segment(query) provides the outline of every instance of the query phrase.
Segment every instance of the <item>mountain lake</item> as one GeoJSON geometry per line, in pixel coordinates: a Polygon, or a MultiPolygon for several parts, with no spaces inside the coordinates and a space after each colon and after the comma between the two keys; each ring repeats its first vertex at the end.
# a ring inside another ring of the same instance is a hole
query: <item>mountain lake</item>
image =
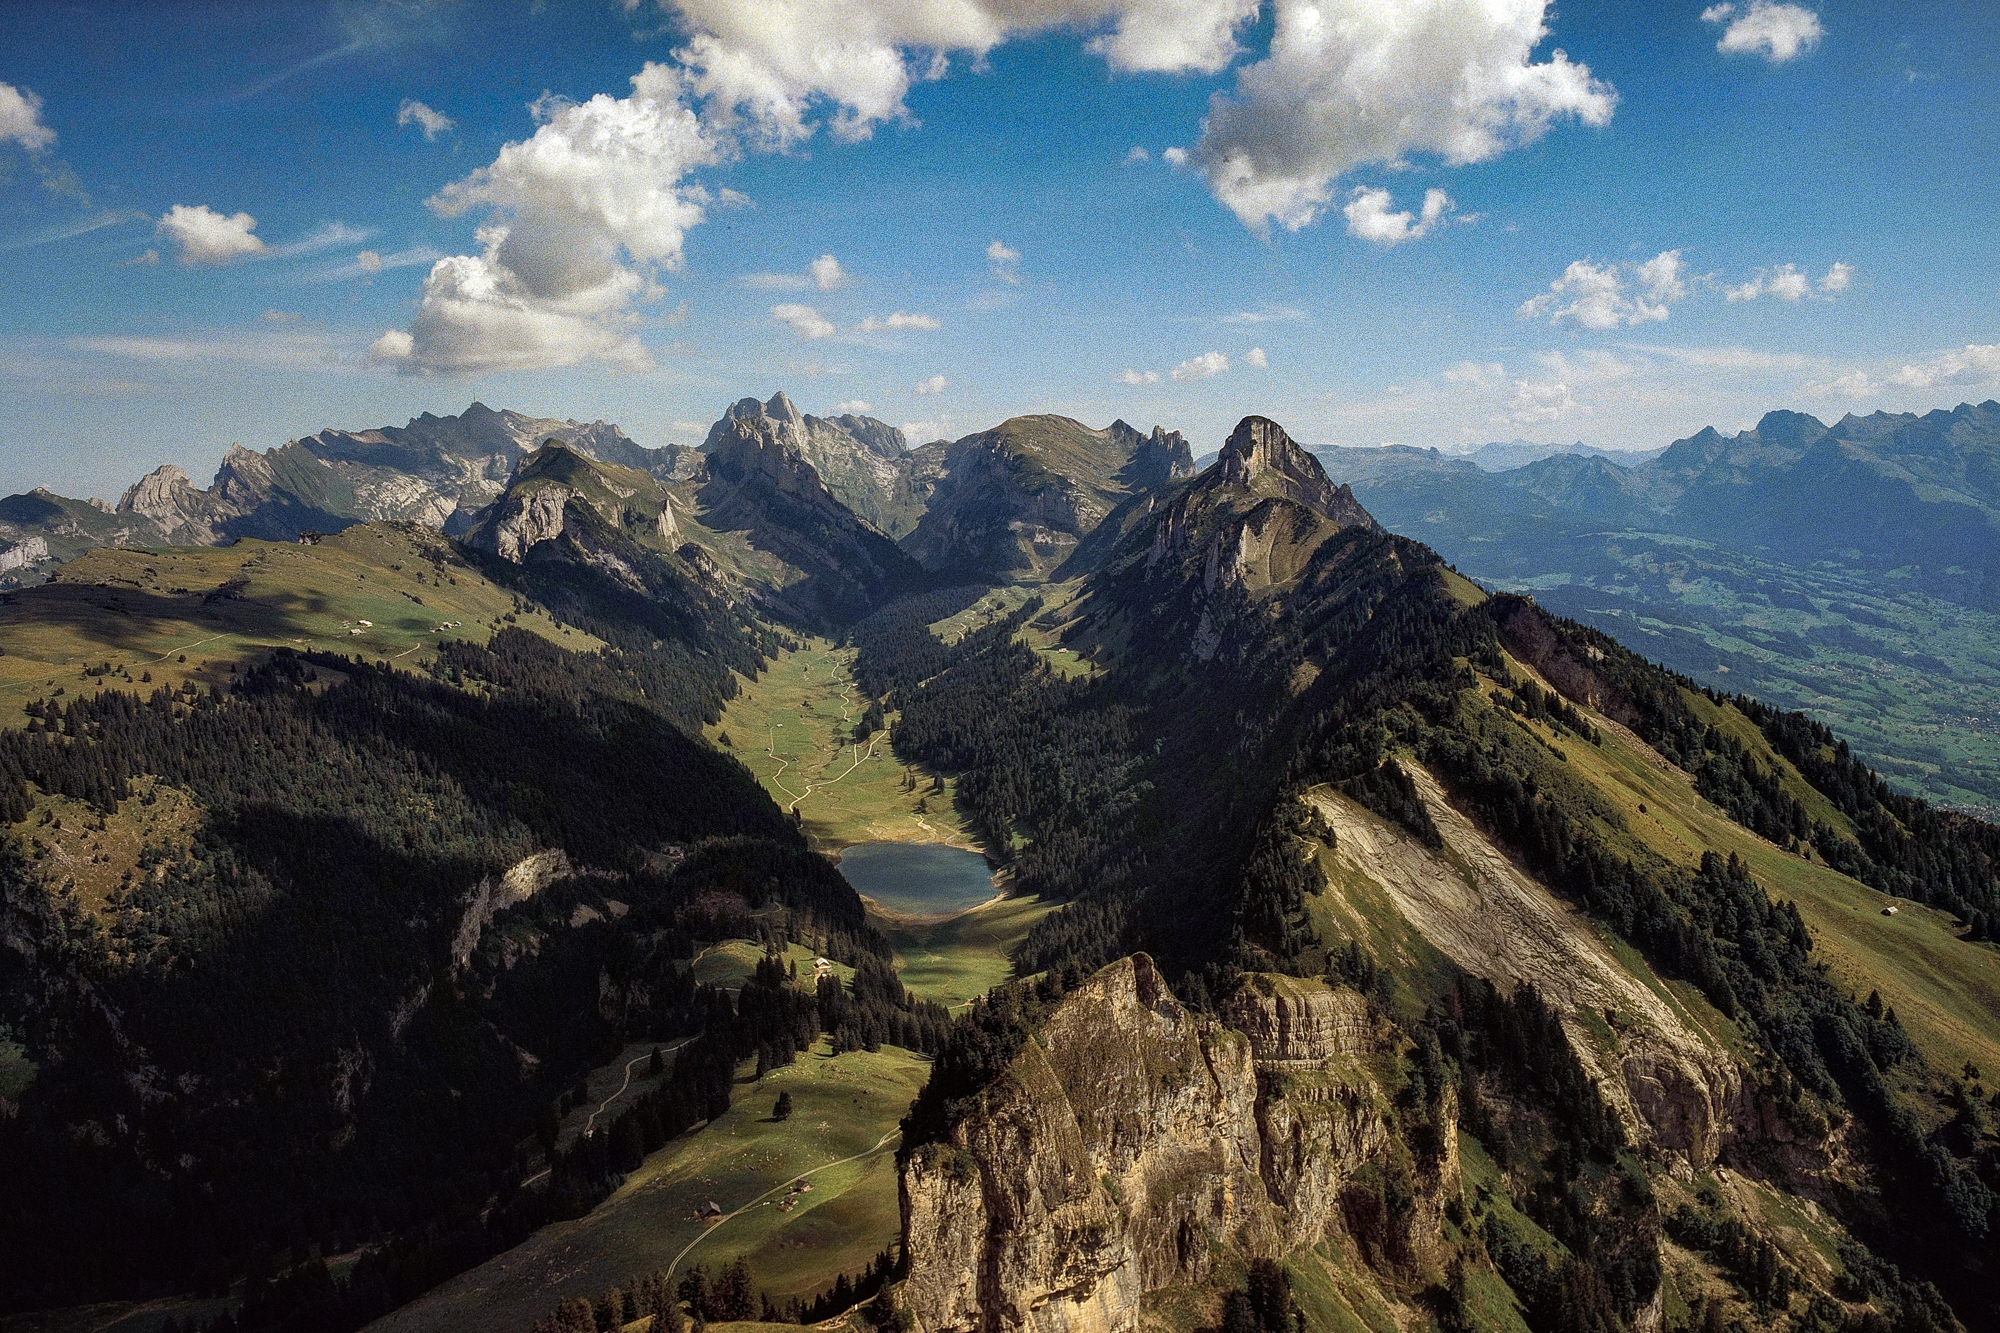
{"type": "Polygon", "coordinates": [[[929,916],[956,914],[991,899],[997,891],[991,867],[980,853],[942,844],[871,842],[841,848],[838,868],[855,890],[888,911],[910,915],[929,916]]]}

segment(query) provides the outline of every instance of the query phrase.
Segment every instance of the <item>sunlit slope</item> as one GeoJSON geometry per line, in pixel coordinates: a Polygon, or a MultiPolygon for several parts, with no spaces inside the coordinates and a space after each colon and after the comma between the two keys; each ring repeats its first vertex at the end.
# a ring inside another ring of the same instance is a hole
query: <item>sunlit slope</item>
{"type": "MultiPolygon", "coordinates": [[[[2000,948],[1963,941],[1951,915],[1876,891],[1815,861],[1779,848],[1736,823],[1695,792],[1691,778],[1629,732],[1604,718],[1590,715],[1603,737],[1601,746],[1557,736],[1546,724],[1487,710],[1544,739],[1544,763],[1568,769],[1622,817],[1622,828],[1600,828],[1609,843],[1683,867],[1696,866],[1703,851],[1739,855],[1772,898],[1794,900],[1815,940],[1815,955],[1847,989],[1862,997],[1877,989],[1936,1068],[1955,1071],[1968,1059],[1986,1069],[2000,1063],[2000,948]]],[[[1849,824],[1779,756],[1735,709],[1690,692],[1689,701],[1699,715],[1750,745],[1761,766],[1779,770],[1786,785],[1822,821],[1844,830],[1849,824]]]]}
{"type": "Polygon", "coordinates": [[[747,1255],[760,1292],[779,1302],[822,1292],[841,1273],[855,1274],[898,1235],[899,1217],[894,1152],[896,1126],[928,1073],[928,1063],[898,1047],[830,1056],[824,1041],[793,1064],[754,1080],[746,1063],[726,1114],[649,1156],[612,1196],[584,1218],[555,1224],[369,1326],[379,1333],[469,1333],[527,1329],[567,1298],[595,1296],[635,1276],[699,1262],[715,1268],[747,1255]],[[785,1122],[771,1118],[779,1092],[790,1091],[795,1109],[785,1122]],[[729,1217],[705,1222],[696,1215],[712,1201],[729,1217]],[[789,1185],[809,1171],[812,1189],[792,1196],[789,1185]]]}
{"type": "Polygon", "coordinates": [[[440,533],[411,524],[376,523],[351,528],[310,545],[245,540],[226,548],[96,549],[63,566],[51,582],[0,599],[0,717],[61,686],[70,695],[107,688],[148,690],[151,686],[222,683],[231,664],[250,661],[279,646],[388,659],[413,668],[427,664],[439,643],[455,638],[483,641],[503,624],[515,624],[579,652],[602,646],[580,630],[566,629],[478,573],[440,533]],[[82,674],[108,664],[107,674],[82,674]]]}
{"type": "Polygon", "coordinates": [[[865,735],[857,733],[867,706],[851,679],[855,652],[812,637],[776,655],[754,679],[738,678],[739,691],[707,736],[746,765],[781,808],[797,814],[817,846],[829,849],[870,841],[933,842],[976,848],[971,832],[955,808],[954,783],[901,763],[890,750],[887,721],[865,735]]]}

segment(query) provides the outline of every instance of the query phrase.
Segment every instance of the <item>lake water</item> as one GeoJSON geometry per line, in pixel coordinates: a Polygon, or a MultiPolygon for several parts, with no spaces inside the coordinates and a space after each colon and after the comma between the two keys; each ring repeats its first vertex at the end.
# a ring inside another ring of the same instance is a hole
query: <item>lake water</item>
{"type": "Polygon", "coordinates": [[[960,912],[989,900],[996,891],[990,866],[981,854],[941,844],[878,842],[854,845],[840,850],[839,870],[857,891],[892,911],[916,915],[936,915],[960,912]]]}

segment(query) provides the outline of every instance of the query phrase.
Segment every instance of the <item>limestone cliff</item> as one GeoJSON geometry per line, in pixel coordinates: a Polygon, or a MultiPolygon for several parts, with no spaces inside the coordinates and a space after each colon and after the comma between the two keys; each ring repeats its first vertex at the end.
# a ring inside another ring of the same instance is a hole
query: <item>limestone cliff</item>
{"type": "Polygon", "coordinates": [[[909,1275],[897,1298],[923,1331],[1082,1333],[1135,1330],[1143,1293],[1207,1279],[1223,1246],[1249,1256],[1282,1254],[1329,1239],[1360,1223],[1387,1233],[1369,1237],[1384,1250],[1419,1261],[1457,1179],[1455,1105],[1448,1105],[1441,1160],[1416,1164],[1417,1206],[1396,1218],[1356,1207],[1355,1175],[1395,1151],[1388,1096],[1361,1059],[1384,1045],[1359,997],[1295,978],[1251,977],[1226,1003],[1231,1026],[1189,1011],[1173,999],[1147,955],[1138,954],[1107,967],[1067,996],[947,1140],[918,1148],[904,1166],[901,1187],[909,1275]]]}

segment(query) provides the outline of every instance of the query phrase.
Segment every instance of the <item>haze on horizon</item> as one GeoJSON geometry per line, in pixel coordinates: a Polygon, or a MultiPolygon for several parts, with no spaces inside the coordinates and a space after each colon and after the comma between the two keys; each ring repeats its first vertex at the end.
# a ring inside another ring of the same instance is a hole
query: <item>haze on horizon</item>
{"type": "Polygon", "coordinates": [[[927,440],[1036,410],[1181,428],[1205,451],[1248,411],[1280,417],[1307,443],[1463,446],[1520,437],[1649,450],[1710,423],[1730,432],[1781,406],[1819,415],[1946,406],[2000,389],[2000,237],[2000,32],[1980,5],[1789,2],[1546,5],[1540,0],[1056,0],[1030,7],[1007,0],[587,0],[554,4],[335,0],[286,8],[10,5],[0,22],[0,489],[111,495],[161,461],[205,477],[230,441],[261,449],[326,426],[365,427],[483,402],[551,416],[617,420],[642,444],[695,443],[725,403],[783,386],[810,412],[867,411],[927,440]]]}

